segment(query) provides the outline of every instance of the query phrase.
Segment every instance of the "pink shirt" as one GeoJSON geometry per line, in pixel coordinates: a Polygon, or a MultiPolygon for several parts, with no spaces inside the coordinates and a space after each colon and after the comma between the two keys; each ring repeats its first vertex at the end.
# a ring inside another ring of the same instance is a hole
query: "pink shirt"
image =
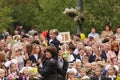
{"type": "Polygon", "coordinates": [[[112,64],[116,64],[117,60],[117,58],[116,54],[112,51],[109,51],[106,53],[107,57],[107,61],[113,62],[112,63],[112,64]]]}

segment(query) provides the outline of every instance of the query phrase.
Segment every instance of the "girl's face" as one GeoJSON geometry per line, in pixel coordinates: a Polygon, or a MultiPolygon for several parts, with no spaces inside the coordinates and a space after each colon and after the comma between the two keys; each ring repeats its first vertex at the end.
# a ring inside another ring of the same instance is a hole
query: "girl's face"
{"type": "Polygon", "coordinates": [[[115,71],[113,67],[109,67],[108,70],[108,74],[111,75],[115,75],[115,71]]]}
{"type": "Polygon", "coordinates": [[[80,73],[82,77],[86,75],[86,71],[85,70],[81,70],[80,73]]]}
{"type": "Polygon", "coordinates": [[[82,61],[83,65],[84,64],[88,62],[88,59],[87,58],[83,58],[82,61]]]}
{"type": "Polygon", "coordinates": [[[85,52],[84,50],[79,50],[79,55],[83,56],[85,52]]]}
{"type": "Polygon", "coordinates": [[[11,72],[16,72],[17,70],[17,65],[15,64],[11,64],[10,68],[11,72]]]}
{"type": "Polygon", "coordinates": [[[74,73],[68,73],[68,77],[71,79],[74,78],[74,73]]]}
{"type": "Polygon", "coordinates": [[[78,42],[77,45],[78,50],[79,49],[84,47],[84,46],[82,42],[78,42]]]}
{"type": "Polygon", "coordinates": [[[5,76],[5,71],[4,70],[0,70],[0,78],[4,78],[5,76]]]}
{"type": "Polygon", "coordinates": [[[98,50],[99,49],[95,46],[92,47],[93,52],[97,52],[98,50]]]}
{"type": "Polygon", "coordinates": [[[41,49],[39,48],[41,47],[37,46],[35,48],[35,53],[39,53],[41,49]]]}

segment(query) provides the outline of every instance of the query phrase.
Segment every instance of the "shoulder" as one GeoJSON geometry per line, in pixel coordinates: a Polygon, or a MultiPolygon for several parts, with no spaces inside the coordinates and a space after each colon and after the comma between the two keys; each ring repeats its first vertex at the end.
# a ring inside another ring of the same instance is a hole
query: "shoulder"
{"type": "Polygon", "coordinates": [[[52,58],[48,61],[51,63],[55,63],[56,61],[56,60],[52,58]]]}

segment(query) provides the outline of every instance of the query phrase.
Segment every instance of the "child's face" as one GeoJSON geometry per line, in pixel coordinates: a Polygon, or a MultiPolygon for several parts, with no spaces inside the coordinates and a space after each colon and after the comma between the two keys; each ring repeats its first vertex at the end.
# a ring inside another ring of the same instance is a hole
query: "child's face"
{"type": "Polygon", "coordinates": [[[82,77],[86,75],[86,71],[82,70],[80,71],[81,77],[82,77]]]}
{"type": "Polygon", "coordinates": [[[74,76],[74,73],[68,73],[69,78],[74,78],[75,74],[74,76]]]}
{"type": "Polygon", "coordinates": [[[0,78],[4,78],[5,76],[5,71],[4,70],[0,70],[0,78]]]}
{"type": "Polygon", "coordinates": [[[30,73],[31,72],[27,69],[26,68],[23,72],[27,77],[30,73]]]}
{"type": "Polygon", "coordinates": [[[91,68],[91,65],[92,64],[89,63],[85,64],[85,67],[88,72],[91,68]]]}
{"type": "Polygon", "coordinates": [[[12,64],[10,68],[11,72],[16,72],[17,70],[17,65],[16,64],[12,64]]]}
{"type": "Polygon", "coordinates": [[[113,67],[109,67],[108,70],[109,75],[111,75],[115,74],[115,71],[113,67]]]}
{"type": "Polygon", "coordinates": [[[93,70],[96,69],[96,65],[98,65],[96,63],[92,63],[91,66],[93,70]]]}
{"type": "Polygon", "coordinates": [[[82,68],[82,64],[78,63],[76,65],[76,69],[79,70],[82,68]]]}
{"type": "Polygon", "coordinates": [[[88,61],[88,59],[83,58],[82,60],[83,64],[87,63],[88,61]]]}
{"type": "Polygon", "coordinates": [[[97,68],[95,70],[95,74],[98,76],[102,75],[101,74],[101,69],[97,68]]]}

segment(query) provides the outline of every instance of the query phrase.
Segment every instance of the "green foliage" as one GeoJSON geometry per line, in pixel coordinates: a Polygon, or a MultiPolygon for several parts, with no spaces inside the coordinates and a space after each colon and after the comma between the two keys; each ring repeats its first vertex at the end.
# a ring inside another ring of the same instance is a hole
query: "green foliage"
{"type": "MultiPolygon", "coordinates": [[[[71,7],[75,8],[77,6],[77,2],[80,0],[0,0],[0,32],[5,28],[12,28],[9,26],[13,26],[13,24],[18,23],[22,25],[26,26],[27,29],[30,29],[31,27],[35,27],[40,31],[47,29],[48,30],[52,28],[56,28],[60,31],[69,31],[73,34],[74,33],[76,33],[76,26],[77,26],[75,21],[67,15],[62,13],[63,12],[65,8],[71,8],[71,7]]],[[[95,26],[100,34],[102,30],[103,30],[106,23],[109,22],[110,22],[113,29],[114,31],[116,26],[120,25],[119,23],[120,15],[120,0],[83,0],[83,13],[85,17],[85,20],[83,24],[82,32],[86,33],[86,34],[90,32],[90,28],[95,26]]]]}
{"type": "Polygon", "coordinates": [[[11,8],[3,7],[2,9],[0,6],[0,31],[1,33],[4,29],[8,29],[12,28],[8,25],[11,25],[13,21],[13,19],[11,15],[12,11],[11,8]]]}
{"type": "Polygon", "coordinates": [[[84,24],[84,31],[86,31],[88,33],[91,27],[96,27],[99,33],[101,33],[102,29],[103,30],[106,23],[110,22],[111,25],[114,31],[115,31],[115,26],[116,28],[119,24],[120,26],[119,22],[120,18],[120,0],[84,0],[84,15],[86,16],[84,24]]]}

